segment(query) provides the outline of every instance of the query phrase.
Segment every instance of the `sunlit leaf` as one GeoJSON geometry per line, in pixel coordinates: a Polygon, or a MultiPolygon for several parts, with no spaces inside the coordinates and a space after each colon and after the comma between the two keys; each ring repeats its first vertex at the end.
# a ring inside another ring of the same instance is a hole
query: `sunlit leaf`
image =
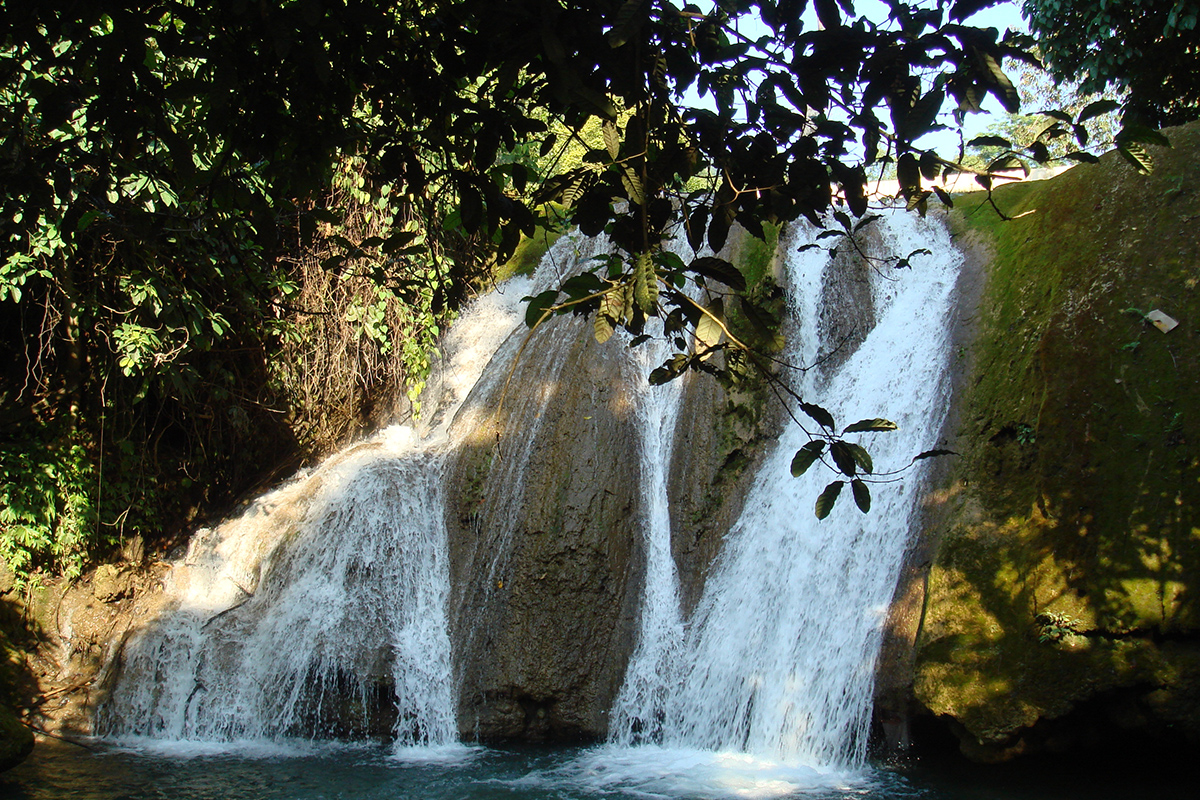
{"type": "Polygon", "coordinates": [[[697,351],[701,352],[715,347],[719,344],[724,332],[718,320],[722,320],[724,315],[723,302],[720,298],[715,298],[707,307],[708,314],[702,314],[696,324],[695,330],[697,351]]]}
{"type": "Polygon", "coordinates": [[[1140,174],[1147,175],[1153,172],[1154,165],[1153,158],[1145,148],[1139,142],[1125,142],[1119,144],[1118,151],[1140,174]]]}

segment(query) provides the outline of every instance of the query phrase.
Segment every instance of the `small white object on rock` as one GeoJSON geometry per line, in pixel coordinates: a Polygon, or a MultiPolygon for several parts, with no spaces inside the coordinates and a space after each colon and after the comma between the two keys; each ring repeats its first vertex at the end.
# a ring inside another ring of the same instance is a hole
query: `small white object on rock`
{"type": "Polygon", "coordinates": [[[1150,321],[1153,325],[1163,333],[1167,333],[1178,326],[1178,322],[1174,319],[1160,310],[1155,309],[1146,314],[1146,319],[1150,321]]]}

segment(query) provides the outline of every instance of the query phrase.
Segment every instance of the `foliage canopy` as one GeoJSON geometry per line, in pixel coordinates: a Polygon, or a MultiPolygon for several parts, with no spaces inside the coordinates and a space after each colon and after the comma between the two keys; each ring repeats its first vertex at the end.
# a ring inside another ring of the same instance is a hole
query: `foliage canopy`
{"type": "Polygon", "coordinates": [[[1200,4],[1191,0],[1108,0],[1099,3],[1082,0],[1024,0],[1023,11],[1053,73],[1060,79],[1078,81],[1085,92],[1104,92],[1110,85],[1129,92],[1129,108],[1143,122],[1156,126],[1175,125],[1200,117],[1200,4]]]}
{"type": "MultiPolygon", "coordinates": [[[[1001,67],[1006,58],[1031,61],[1029,37],[969,26],[964,20],[995,0],[887,1],[887,21],[868,20],[849,0],[728,0],[679,6],[666,0],[443,0],[431,2],[368,0],[0,0],[0,304],[0,344],[6,364],[0,391],[0,450],[7,476],[34,467],[27,453],[51,442],[72,458],[133,473],[150,465],[168,494],[198,482],[246,487],[254,458],[237,457],[254,435],[273,430],[276,451],[289,448],[289,418],[303,402],[294,355],[321,315],[338,315],[379,355],[402,348],[410,386],[419,386],[439,324],[537,222],[537,210],[556,200],[585,233],[606,232],[617,249],[611,258],[530,302],[531,324],[553,313],[594,313],[599,340],[621,327],[639,336],[648,317],[663,317],[668,335],[694,335],[652,378],[664,381],[696,368],[730,381],[754,363],[756,343],[731,336],[724,313],[760,318],[737,265],[717,257],[734,223],[761,237],[764,225],[805,218],[820,226],[830,209],[850,239],[864,224],[870,171],[894,162],[907,206],[922,211],[934,192],[922,185],[955,163],[920,145],[923,135],[955,124],[991,95],[1008,111],[1018,110],[1018,92],[1001,67]],[[295,252],[325,248],[320,264],[330,288],[355,279],[368,287],[339,307],[314,307],[324,293],[305,289],[295,252]],[[688,263],[659,246],[681,230],[697,253],[688,263]],[[348,227],[347,195],[366,226],[348,227]],[[689,283],[705,286],[700,302],[682,289],[689,283]],[[583,141],[579,162],[562,160],[583,141]],[[580,133],[599,124],[601,142],[580,133]]],[[[115,491],[98,477],[72,529],[118,530],[145,499],[145,485],[115,491]]],[[[827,411],[805,401],[820,459],[855,481],[871,471],[868,457],[836,458],[849,452],[827,411]]],[[[8,555],[31,563],[51,557],[34,536],[23,546],[1,520],[8,555]]],[[[27,513],[45,529],[63,516],[61,497],[27,513]]],[[[79,559],[86,542],[53,557],[79,559]]],[[[86,474],[63,461],[61,474],[86,474]]]]}

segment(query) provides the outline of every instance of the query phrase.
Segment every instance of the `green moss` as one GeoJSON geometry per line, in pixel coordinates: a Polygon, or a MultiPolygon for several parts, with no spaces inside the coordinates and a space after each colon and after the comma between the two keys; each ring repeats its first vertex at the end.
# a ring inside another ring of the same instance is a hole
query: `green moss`
{"type": "Polygon", "coordinates": [[[918,667],[917,693],[933,710],[955,716],[982,740],[999,740],[1039,718],[1064,714],[1080,701],[1117,687],[1153,684],[1168,668],[1157,641],[1162,635],[1200,634],[1200,461],[1191,445],[1200,440],[1200,246],[1193,227],[1200,217],[1200,126],[1169,131],[1175,149],[1154,149],[1159,168],[1149,177],[1139,176],[1113,153],[1094,166],[1079,166],[1050,181],[1001,187],[994,200],[1011,221],[1002,221],[978,194],[958,198],[951,225],[959,238],[978,238],[992,254],[962,404],[958,495],[947,504],[942,544],[933,568],[918,667]],[[1036,617],[1046,611],[1077,620],[1082,632],[1051,641],[1040,640],[1036,617]],[[1158,308],[1181,323],[1168,334],[1155,329],[1143,315],[1158,308]]]}
{"type": "Polygon", "coordinates": [[[550,248],[565,231],[565,224],[561,221],[565,215],[563,207],[558,204],[548,204],[542,208],[543,215],[532,236],[522,236],[512,256],[495,270],[494,280],[498,283],[518,275],[531,275],[550,248]]]}
{"type": "Polygon", "coordinates": [[[743,274],[751,291],[766,278],[774,279],[774,273],[777,257],[780,226],[766,222],[763,227],[764,239],[759,239],[750,235],[742,235],[736,241],[733,248],[733,262],[743,274]]]}

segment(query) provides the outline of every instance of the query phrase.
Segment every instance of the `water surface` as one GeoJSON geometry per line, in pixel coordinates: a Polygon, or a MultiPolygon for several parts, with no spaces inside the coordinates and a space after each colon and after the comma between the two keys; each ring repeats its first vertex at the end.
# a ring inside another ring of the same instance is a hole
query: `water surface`
{"type": "Polygon", "coordinates": [[[644,800],[684,798],[796,798],[814,800],[1113,800],[1151,796],[1157,800],[1190,800],[1195,797],[1194,775],[1170,777],[1112,764],[1102,773],[1095,761],[1070,759],[1017,770],[969,765],[937,769],[924,765],[876,765],[854,772],[830,773],[757,761],[745,755],[648,748],[537,748],[497,749],[463,746],[398,751],[374,745],[273,746],[254,743],[230,746],[178,743],[139,746],[100,744],[90,751],[68,745],[41,743],[27,762],[0,776],[0,797],[9,800],[359,800],[644,800]]]}

